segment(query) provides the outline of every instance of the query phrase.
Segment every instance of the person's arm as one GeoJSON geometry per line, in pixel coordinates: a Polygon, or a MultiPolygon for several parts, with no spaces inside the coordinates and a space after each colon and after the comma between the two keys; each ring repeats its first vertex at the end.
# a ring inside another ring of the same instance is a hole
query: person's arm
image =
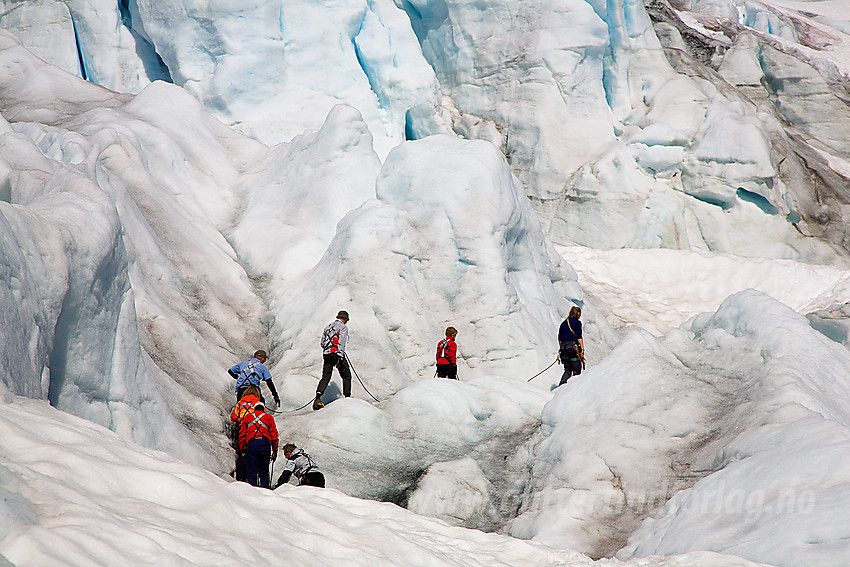
{"type": "Polygon", "coordinates": [[[279,478],[278,482],[278,486],[288,483],[290,479],[292,474],[292,470],[284,470],[279,478]]]}
{"type": "Polygon", "coordinates": [[[239,420],[240,407],[242,404],[242,402],[238,402],[234,407],[232,411],[230,416],[230,420],[233,422],[237,422],[237,425],[239,420]]]}
{"type": "Polygon", "coordinates": [[[281,475],[278,482],[278,486],[283,484],[288,483],[295,469],[295,464],[293,460],[287,459],[285,464],[281,475]]]}
{"type": "Polygon", "coordinates": [[[248,440],[247,437],[247,428],[245,422],[245,418],[239,423],[239,450],[242,451],[246,450],[248,440]]]}
{"type": "Polygon", "coordinates": [[[271,392],[276,405],[279,407],[280,405],[280,399],[273,382],[270,376],[266,381],[266,383],[269,388],[270,392],[271,392]]]}
{"type": "Polygon", "coordinates": [[[276,460],[278,451],[279,439],[279,435],[274,418],[270,415],[268,413],[269,417],[268,423],[272,444],[272,463],[276,460]]]}
{"type": "Polygon", "coordinates": [[[584,356],[583,333],[583,326],[580,320],[577,320],[577,334],[576,336],[579,347],[580,348],[579,355],[582,360],[584,360],[584,356]]]}
{"type": "Polygon", "coordinates": [[[338,343],[338,351],[340,356],[343,357],[345,356],[345,349],[347,344],[348,336],[348,330],[347,325],[344,324],[339,334],[338,343]]]}
{"type": "Polygon", "coordinates": [[[275,402],[278,407],[280,406],[280,400],[272,379],[272,377],[268,369],[264,363],[260,367],[259,366],[260,370],[259,374],[262,381],[265,381],[272,395],[275,402]]]}
{"type": "Polygon", "coordinates": [[[237,379],[240,373],[241,369],[239,364],[238,364],[228,369],[228,373],[233,379],[237,379]]]}

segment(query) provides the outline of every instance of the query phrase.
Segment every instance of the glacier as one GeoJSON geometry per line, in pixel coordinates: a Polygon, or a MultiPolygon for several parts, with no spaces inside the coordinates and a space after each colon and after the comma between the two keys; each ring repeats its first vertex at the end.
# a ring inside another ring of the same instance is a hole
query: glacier
{"type": "Polygon", "coordinates": [[[212,564],[527,565],[836,565],[848,554],[846,521],[850,300],[846,212],[850,185],[849,22],[842,1],[647,0],[569,1],[340,0],[260,2],[9,0],[0,9],[0,387],[0,565],[212,564]],[[225,429],[234,394],[225,368],[264,347],[282,399],[274,414],[283,438],[308,449],[329,480],[325,491],[285,486],[268,493],[232,481],[232,450],[225,429]],[[320,374],[319,334],[340,308],[349,310],[355,398],[343,399],[334,379],[321,412],[306,411],[320,374]],[[556,329],[573,304],[582,306],[588,369],[560,388],[556,329]],[[433,378],[433,348],[448,324],[459,329],[459,383],[433,378]]]}

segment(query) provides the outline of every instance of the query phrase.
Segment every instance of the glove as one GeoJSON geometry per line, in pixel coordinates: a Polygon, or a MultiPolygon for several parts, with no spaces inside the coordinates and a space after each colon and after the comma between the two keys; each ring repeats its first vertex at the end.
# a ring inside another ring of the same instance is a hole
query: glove
{"type": "Polygon", "coordinates": [[[281,405],[279,396],[275,395],[274,398],[275,403],[277,407],[281,407],[279,406],[281,405]]]}
{"type": "Polygon", "coordinates": [[[271,457],[272,462],[276,461],[277,459],[277,455],[278,455],[276,451],[272,453],[272,459],[271,457]]]}

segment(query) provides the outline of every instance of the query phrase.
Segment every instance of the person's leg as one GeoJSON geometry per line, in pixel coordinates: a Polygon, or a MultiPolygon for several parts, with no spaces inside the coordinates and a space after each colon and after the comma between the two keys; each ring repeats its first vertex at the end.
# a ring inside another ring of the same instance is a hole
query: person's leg
{"type": "Polygon", "coordinates": [[[258,486],[265,488],[270,488],[269,467],[271,455],[271,444],[266,440],[256,441],[260,447],[258,454],[258,486]]]}
{"type": "Polygon", "coordinates": [[[448,364],[437,364],[436,367],[437,377],[444,378],[448,378],[449,366],[448,364]]]}
{"type": "Polygon", "coordinates": [[[447,378],[457,380],[457,365],[455,364],[450,364],[449,366],[447,378]]]}
{"type": "Polygon", "coordinates": [[[236,450],[235,476],[235,480],[240,481],[245,481],[247,477],[246,462],[243,451],[236,450]]]}
{"type": "Polygon", "coordinates": [[[231,443],[235,453],[235,463],[234,478],[238,481],[245,481],[246,476],[244,452],[239,450],[239,438],[238,431],[239,427],[238,423],[230,423],[231,443]]]}
{"type": "Polygon", "coordinates": [[[581,359],[577,356],[573,359],[572,364],[572,373],[573,375],[577,375],[581,374],[582,370],[582,366],[581,359]]]}
{"type": "Polygon", "coordinates": [[[323,364],[322,377],[317,387],[316,391],[319,396],[324,392],[330,382],[335,361],[337,355],[330,354],[328,355],[323,355],[323,364]]]}
{"type": "Polygon", "coordinates": [[[348,362],[343,355],[338,357],[337,368],[341,377],[343,385],[343,393],[344,397],[351,397],[351,371],[348,362]]]}
{"type": "Polygon", "coordinates": [[[321,472],[317,471],[310,471],[304,475],[299,485],[304,485],[318,487],[325,487],[325,480],[324,476],[321,472]]]}
{"type": "Polygon", "coordinates": [[[246,477],[246,482],[254,486],[258,486],[258,473],[259,461],[258,463],[259,453],[256,442],[253,440],[248,443],[245,453],[246,477]]]}
{"type": "Polygon", "coordinates": [[[572,364],[569,356],[565,355],[562,351],[560,354],[560,360],[564,370],[558,386],[565,384],[572,375],[572,364]]]}

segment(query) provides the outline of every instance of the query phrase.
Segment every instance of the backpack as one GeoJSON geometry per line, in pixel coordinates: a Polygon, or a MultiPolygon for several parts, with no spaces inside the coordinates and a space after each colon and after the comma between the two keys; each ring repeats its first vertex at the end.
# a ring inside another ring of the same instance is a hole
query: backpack
{"type": "Polygon", "coordinates": [[[240,424],[245,415],[252,412],[255,404],[261,401],[260,397],[255,395],[246,395],[235,405],[231,413],[231,420],[237,424],[240,424]]]}
{"type": "Polygon", "coordinates": [[[245,415],[247,415],[252,409],[251,404],[248,402],[243,400],[238,403],[236,407],[236,414],[238,419],[236,421],[241,422],[245,415]]]}

